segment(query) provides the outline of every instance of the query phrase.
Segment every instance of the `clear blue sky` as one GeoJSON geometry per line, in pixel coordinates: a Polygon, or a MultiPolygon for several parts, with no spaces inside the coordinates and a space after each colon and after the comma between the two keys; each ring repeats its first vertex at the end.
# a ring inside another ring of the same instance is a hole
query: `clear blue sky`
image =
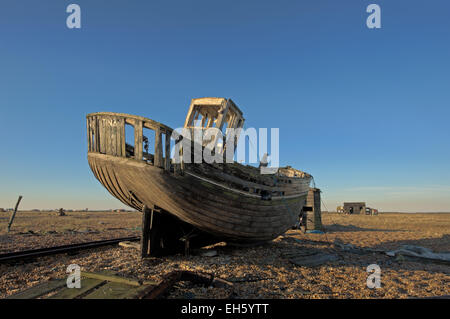
{"type": "Polygon", "coordinates": [[[0,8],[0,207],[12,207],[20,193],[24,196],[22,208],[111,208],[123,206],[96,181],[87,164],[85,115],[90,112],[109,111],[143,115],[177,128],[182,125],[191,98],[207,96],[231,97],[244,111],[247,127],[280,127],[280,164],[288,164],[311,173],[322,190],[325,203],[330,210],[343,201],[366,201],[369,206],[392,211],[450,211],[450,4],[447,0],[413,1],[348,0],[270,1],[172,1],[2,0],[0,8]],[[66,27],[66,7],[71,3],[80,4],[82,12],[82,29],[73,31],[66,27]],[[366,6],[371,3],[380,4],[382,12],[382,29],[375,30],[366,28],[366,6]]]}

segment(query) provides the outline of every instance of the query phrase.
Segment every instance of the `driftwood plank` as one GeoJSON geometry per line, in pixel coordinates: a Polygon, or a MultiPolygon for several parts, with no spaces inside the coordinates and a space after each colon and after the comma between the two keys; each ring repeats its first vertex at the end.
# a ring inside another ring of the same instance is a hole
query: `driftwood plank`
{"type": "Polygon", "coordinates": [[[82,270],[81,275],[82,277],[100,280],[105,281],[112,282],[120,284],[125,284],[131,286],[141,286],[142,282],[136,279],[132,279],[103,273],[97,273],[83,272],[82,270]]]}
{"type": "Polygon", "coordinates": [[[142,291],[147,287],[143,286],[139,286],[139,287],[127,285],[122,283],[114,282],[108,282],[83,298],[84,299],[127,299],[136,298],[140,293],[142,291]]]}
{"type": "Polygon", "coordinates": [[[8,297],[7,299],[34,299],[51,292],[55,290],[63,287],[66,286],[66,280],[64,279],[60,279],[56,280],[51,280],[38,285],[26,290],[22,292],[8,297]]]}
{"type": "Polygon", "coordinates": [[[64,288],[60,291],[54,295],[49,298],[50,299],[74,299],[93,289],[101,284],[105,282],[105,281],[97,279],[89,278],[81,278],[81,288],[64,288]]]}
{"type": "Polygon", "coordinates": [[[119,246],[126,248],[140,249],[140,244],[135,242],[125,241],[121,242],[119,242],[119,246]]]}

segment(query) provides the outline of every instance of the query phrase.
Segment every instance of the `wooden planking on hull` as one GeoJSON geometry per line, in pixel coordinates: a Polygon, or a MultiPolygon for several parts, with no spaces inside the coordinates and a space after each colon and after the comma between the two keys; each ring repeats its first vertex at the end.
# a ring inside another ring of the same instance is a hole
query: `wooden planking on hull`
{"type": "Polygon", "coordinates": [[[295,222],[296,214],[303,204],[306,194],[299,195],[298,200],[288,204],[283,200],[266,201],[256,198],[247,198],[236,201],[236,196],[216,187],[207,187],[186,176],[174,177],[160,169],[143,163],[133,163],[134,160],[107,156],[101,154],[89,153],[89,161],[94,173],[101,167],[107,172],[99,180],[115,196],[123,201],[125,200],[118,197],[116,188],[120,187],[129,191],[134,191],[142,202],[157,202],[156,204],[183,220],[209,232],[222,236],[238,239],[253,240],[269,240],[284,232],[295,222]],[[106,180],[105,175],[115,175],[114,179],[106,180]],[[217,199],[223,199],[222,203],[217,199]]]}

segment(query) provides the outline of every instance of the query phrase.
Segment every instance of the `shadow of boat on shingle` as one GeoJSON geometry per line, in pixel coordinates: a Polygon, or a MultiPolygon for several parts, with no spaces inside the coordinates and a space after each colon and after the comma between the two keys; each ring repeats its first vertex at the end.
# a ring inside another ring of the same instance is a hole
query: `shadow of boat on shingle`
{"type": "Polygon", "coordinates": [[[411,230],[395,230],[389,229],[369,228],[364,228],[352,225],[347,225],[333,224],[331,225],[327,225],[326,228],[326,233],[347,232],[408,232],[411,230]]]}

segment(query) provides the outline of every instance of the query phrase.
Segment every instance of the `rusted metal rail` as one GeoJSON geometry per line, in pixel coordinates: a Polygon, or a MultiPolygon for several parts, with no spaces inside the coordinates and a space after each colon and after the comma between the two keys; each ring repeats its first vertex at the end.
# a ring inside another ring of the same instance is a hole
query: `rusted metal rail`
{"type": "Polygon", "coordinates": [[[35,249],[15,252],[0,254],[0,263],[10,262],[45,256],[54,255],[64,253],[70,253],[82,250],[101,247],[111,245],[117,244],[123,241],[139,241],[141,237],[137,236],[131,237],[126,237],[104,240],[81,243],[58,246],[52,247],[35,249]]]}

